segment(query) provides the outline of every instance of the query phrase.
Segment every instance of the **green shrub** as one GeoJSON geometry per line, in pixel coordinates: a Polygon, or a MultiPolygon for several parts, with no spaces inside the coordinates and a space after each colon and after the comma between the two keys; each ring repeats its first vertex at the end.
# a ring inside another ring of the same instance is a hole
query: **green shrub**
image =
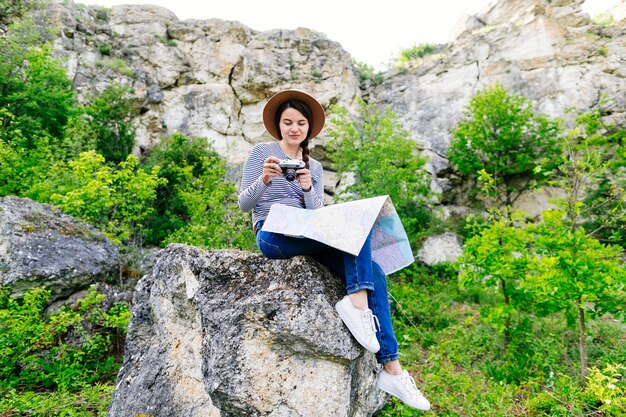
{"type": "Polygon", "coordinates": [[[345,188],[339,199],[365,198],[383,195],[389,195],[403,223],[413,247],[415,247],[420,233],[428,227],[430,214],[425,206],[433,196],[430,190],[430,175],[422,168],[426,160],[419,155],[416,142],[410,139],[410,133],[405,129],[396,114],[389,108],[380,109],[359,99],[357,119],[350,117],[347,110],[336,106],[331,107],[333,115],[329,122],[328,133],[331,139],[327,144],[328,155],[336,168],[341,174],[354,173],[355,183],[345,188]]]}
{"type": "Polygon", "coordinates": [[[420,45],[415,45],[411,48],[401,49],[400,54],[398,60],[401,63],[407,63],[424,57],[436,53],[438,49],[436,45],[428,44],[418,44],[420,45]]]}
{"type": "Polygon", "coordinates": [[[238,193],[234,186],[226,177],[226,163],[212,148],[206,138],[189,138],[177,133],[165,139],[151,150],[144,163],[144,169],[152,169],[159,166],[161,176],[167,180],[167,184],[162,184],[158,189],[154,215],[149,220],[147,242],[154,244],[183,243],[209,248],[237,247],[243,249],[252,249],[254,245],[254,238],[247,215],[238,208],[237,199],[238,193]]]}
{"type": "MultiPolygon", "coordinates": [[[[68,78],[62,64],[58,61],[51,58],[51,49],[47,47],[24,47],[22,39],[10,36],[0,39],[0,100],[0,107],[5,109],[15,117],[11,122],[14,129],[20,129],[23,141],[18,146],[28,149],[36,147],[31,138],[47,136],[53,139],[60,139],[69,118],[76,112],[75,93],[71,88],[72,84],[68,78]]],[[[0,120],[0,129],[6,128],[4,120],[0,120]]]]}
{"type": "Polygon", "coordinates": [[[63,391],[20,391],[13,389],[0,389],[0,415],[6,416],[53,417],[105,417],[109,406],[114,388],[114,383],[87,385],[77,392],[63,391]]]}
{"type": "Polygon", "coordinates": [[[595,16],[593,20],[595,24],[603,28],[606,28],[612,26],[616,24],[616,22],[612,15],[609,13],[602,13],[595,16]]]}
{"type": "Polygon", "coordinates": [[[379,71],[375,71],[371,65],[353,60],[353,65],[356,67],[361,85],[363,85],[369,81],[374,86],[380,85],[382,82],[384,77],[383,73],[379,71]]]}
{"type": "Polygon", "coordinates": [[[93,286],[84,300],[79,301],[76,310],[66,307],[55,313],[46,314],[44,310],[50,294],[49,290],[38,288],[27,291],[22,297],[12,296],[8,288],[1,288],[0,293],[0,374],[0,389],[38,390],[42,389],[77,390],[84,386],[111,380],[117,373],[119,366],[115,351],[116,339],[124,332],[130,315],[127,305],[118,304],[106,312],[97,306],[104,298],[93,286]]]}
{"type": "Polygon", "coordinates": [[[501,205],[511,206],[523,191],[545,179],[535,174],[539,172],[548,172],[555,167],[561,154],[559,138],[561,127],[560,122],[534,112],[530,100],[519,94],[507,91],[501,84],[486,87],[474,95],[465,110],[464,117],[453,132],[453,137],[448,154],[451,164],[463,175],[470,179],[490,183],[489,187],[484,187],[501,205]],[[543,166],[538,171],[537,166],[543,166]]]}
{"type": "Polygon", "coordinates": [[[28,6],[28,2],[21,0],[0,0],[0,25],[8,25],[14,20],[18,18],[26,11],[28,6]]]}
{"type": "Polygon", "coordinates": [[[158,177],[158,166],[148,171],[139,169],[137,158],[130,154],[127,159],[114,168],[106,164],[102,156],[94,152],[84,152],[78,159],[65,163],[61,162],[54,166],[46,179],[29,190],[27,195],[35,200],[50,203],[60,208],[65,212],[89,223],[103,232],[114,242],[118,244],[123,243],[129,246],[141,246],[146,222],[153,212],[153,205],[156,198],[156,189],[168,180],[158,177]]]}
{"type": "Polygon", "coordinates": [[[99,51],[101,54],[102,55],[110,56],[111,50],[111,46],[108,44],[103,44],[99,46],[99,51]]]}
{"type": "Polygon", "coordinates": [[[587,390],[596,400],[600,404],[599,409],[607,416],[622,416],[626,415],[626,366],[619,364],[608,364],[605,368],[601,370],[595,367],[591,368],[587,380],[587,390]]]}
{"type": "Polygon", "coordinates": [[[0,196],[13,195],[21,195],[33,186],[45,178],[55,159],[54,151],[50,145],[50,136],[34,136],[27,140],[21,130],[15,124],[15,116],[5,108],[0,108],[0,120],[3,120],[3,126],[0,130],[0,196]],[[21,145],[27,143],[31,146],[25,147],[21,145]]]}
{"type": "Polygon", "coordinates": [[[130,78],[134,78],[136,74],[135,70],[129,67],[126,61],[122,59],[118,58],[111,58],[107,57],[103,59],[95,62],[96,68],[107,68],[117,73],[125,76],[130,78]]]}
{"type": "Polygon", "coordinates": [[[93,135],[91,139],[95,145],[95,150],[102,155],[110,162],[119,163],[127,159],[135,144],[135,128],[132,120],[139,115],[139,104],[132,94],[132,90],[128,87],[116,84],[111,84],[103,91],[89,97],[89,104],[84,108],[87,119],[84,124],[85,130],[93,135]]]}

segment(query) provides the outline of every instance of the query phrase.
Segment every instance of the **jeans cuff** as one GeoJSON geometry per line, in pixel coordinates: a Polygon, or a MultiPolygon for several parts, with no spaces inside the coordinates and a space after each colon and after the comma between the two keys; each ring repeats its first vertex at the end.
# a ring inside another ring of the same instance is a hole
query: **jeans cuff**
{"type": "Polygon", "coordinates": [[[346,287],[346,291],[348,295],[351,294],[358,292],[365,289],[366,290],[374,291],[374,284],[370,282],[363,282],[365,283],[360,283],[349,286],[346,287]]]}
{"type": "Polygon", "coordinates": [[[383,365],[388,362],[396,360],[399,360],[399,354],[397,351],[396,353],[385,355],[380,354],[376,354],[376,358],[378,363],[382,365],[383,365]]]}

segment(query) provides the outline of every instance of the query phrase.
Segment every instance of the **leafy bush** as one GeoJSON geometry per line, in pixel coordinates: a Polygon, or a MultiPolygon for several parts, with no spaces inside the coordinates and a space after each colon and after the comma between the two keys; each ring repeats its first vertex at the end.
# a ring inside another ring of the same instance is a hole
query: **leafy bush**
{"type": "Polygon", "coordinates": [[[419,155],[416,142],[410,139],[410,133],[402,127],[401,121],[390,108],[380,109],[360,99],[358,106],[358,114],[356,120],[350,117],[346,109],[335,106],[331,108],[333,115],[329,123],[328,132],[331,139],[327,145],[328,155],[340,173],[354,173],[355,183],[347,187],[339,197],[345,199],[354,197],[365,198],[389,194],[398,212],[411,241],[415,244],[419,233],[427,227],[429,215],[425,207],[431,196],[429,174],[422,168],[426,160],[419,155]]]}
{"type": "MultiPolygon", "coordinates": [[[[61,63],[51,58],[49,47],[24,47],[24,43],[28,44],[31,40],[15,35],[0,39],[0,100],[0,106],[15,117],[10,121],[14,129],[18,129],[22,134],[20,143],[14,144],[27,149],[32,149],[36,146],[32,139],[45,136],[55,139],[60,139],[69,117],[75,113],[75,95],[71,87],[71,81],[67,78],[65,70],[61,63]]],[[[4,120],[0,120],[0,129],[6,128],[4,120]]],[[[27,37],[35,35],[23,35],[27,37]]],[[[51,142],[53,146],[57,143],[51,142]]]]}
{"type": "Polygon", "coordinates": [[[383,73],[375,71],[371,65],[357,61],[353,61],[353,63],[356,67],[361,85],[365,84],[369,81],[374,86],[380,85],[383,80],[383,73]]]}
{"type": "Polygon", "coordinates": [[[144,164],[145,169],[159,168],[160,175],[168,181],[159,187],[154,214],[149,220],[150,232],[146,241],[155,244],[178,242],[209,248],[237,247],[243,249],[250,249],[254,247],[254,237],[250,227],[248,217],[237,208],[237,192],[234,186],[226,177],[226,163],[212,148],[206,138],[189,138],[177,133],[168,138],[164,138],[161,143],[151,150],[144,164]]]}
{"type": "Polygon", "coordinates": [[[27,195],[35,200],[50,203],[59,207],[65,212],[89,223],[101,230],[115,243],[124,243],[130,246],[141,246],[146,222],[154,210],[152,206],[156,198],[156,189],[168,181],[158,176],[159,168],[155,167],[148,172],[138,168],[138,161],[134,155],[130,155],[115,168],[109,167],[102,156],[94,152],[85,152],[76,160],[65,163],[61,162],[54,166],[49,175],[43,182],[33,187],[27,195]]]}
{"type": "Polygon", "coordinates": [[[606,416],[622,416],[626,415],[626,366],[619,364],[614,365],[609,364],[602,370],[596,367],[591,368],[587,380],[587,390],[596,400],[600,404],[599,408],[606,416]]]}
{"type": "Polygon", "coordinates": [[[81,391],[76,392],[64,391],[46,392],[38,391],[20,391],[13,389],[0,389],[0,415],[7,416],[52,417],[105,417],[114,388],[113,382],[82,387],[81,391]]]}
{"type": "Polygon", "coordinates": [[[105,298],[92,287],[87,297],[79,302],[76,310],[67,307],[56,313],[46,314],[44,310],[51,291],[39,288],[27,291],[22,297],[12,296],[8,288],[1,288],[0,293],[0,374],[0,389],[38,390],[43,389],[74,390],[102,381],[109,381],[117,372],[120,366],[114,351],[116,340],[125,329],[130,314],[127,305],[117,304],[106,312],[97,306],[105,298]]]}
{"type": "Polygon", "coordinates": [[[27,8],[27,3],[23,0],[0,0],[0,25],[6,25],[10,24],[13,20],[19,17],[27,8]]]}
{"type": "Polygon", "coordinates": [[[136,74],[135,70],[129,67],[127,62],[120,58],[111,58],[107,56],[103,59],[95,62],[96,68],[107,68],[119,74],[131,78],[135,78],[136,74]]]}
{"type": "Polygon", "coordinates": [[[593,20],[595,24],[603,28],[607,28],[612,26],[616,24],[616,22],[612,15],[609,13],[602,13],[595,16],[593,20]]]}
{"type": "Polygon", "coordinates": [[[479,178],[482,171],[482,180],[491,181],[493,186],[487,187],[500,204],[510,207],[523,191],[529,188],[535,182],[539,183],[545,178],[534,176],[538,172],[549,171],[554,168],[561,153],[559,138],[561,127],[560,122],[534,112],[530,100],[519,94],[507,91],[501,84],[486,87],[474,95],[465,110],[464,119],[459,123],[454,131],[448,155],[451,164],[463,175],[475,180],[479,178]],[[543,164],[543,171],[536,168],[543,164]]]}
{"type": "Polygon", "coordinates": [[[0,129],[0,196],[13,195],[21,195],[45,177],[54,161],[54,152],[49,143],[49,136],[33,136],[27,141],[22,131],[14,125],[16,117],[5,108],[0,108],[0,119],[3,120],[3,125],[0,129]],[[20,145],[27,142],[30,144],[30,148],[24,147],[20,145]]]}
{"type": "Polygon", "coordinates": [[[139,104],[131,95],[132,91],[127,87],[115,84],[108,86],[105,90],[90,97],[89,102],[85,109],[87,131],[93,135],[92,139],[95,143],[95,150],[105,157],[106,161],[117,163],[123,162],[131,152],[135,143],[135,128],[132,122],[134,117],[139,116],[139,104]]]}
{"type": "Polygon", "coordinates": [[[436,53],[438,49],[436,45],[428,44],[419,44],[414,46],[410,48],[402,49],[399,56],[398,61],[401,63],[407,63],[424,57],[436,53]]]}
{"type": "Polygon", "coordinates": [[[101,44],[99,47],[99,51],[101,54],[102,55],[110,56],[111,50],[111,46],[108,44],[101,44]]]}

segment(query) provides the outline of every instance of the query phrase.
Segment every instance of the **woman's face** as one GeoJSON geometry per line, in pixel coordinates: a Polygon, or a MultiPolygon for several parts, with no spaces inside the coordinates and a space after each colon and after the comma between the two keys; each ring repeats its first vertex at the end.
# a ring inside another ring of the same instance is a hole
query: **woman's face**
{"type": "Polygon", "coordinates": [[[282,139],[286,141],[290,145],[298,145],[306,139],[309,128],[309,123],[305,116],[297,110],[292,108],[286,108],[283,112],[280,118],[279,126],[282,139]]]}

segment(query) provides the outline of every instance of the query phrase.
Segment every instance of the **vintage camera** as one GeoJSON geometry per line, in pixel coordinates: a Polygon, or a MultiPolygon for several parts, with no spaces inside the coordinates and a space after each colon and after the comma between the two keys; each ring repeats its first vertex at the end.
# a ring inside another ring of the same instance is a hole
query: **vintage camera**
{"type": "Polygon", "coordinates": [[[296,172],[297,170],[305,168],[305,162],[300,160],[281,160],[278,164],[282,171],[285,179],[288,181],[293,181],[296,177],[296,172]]]}

